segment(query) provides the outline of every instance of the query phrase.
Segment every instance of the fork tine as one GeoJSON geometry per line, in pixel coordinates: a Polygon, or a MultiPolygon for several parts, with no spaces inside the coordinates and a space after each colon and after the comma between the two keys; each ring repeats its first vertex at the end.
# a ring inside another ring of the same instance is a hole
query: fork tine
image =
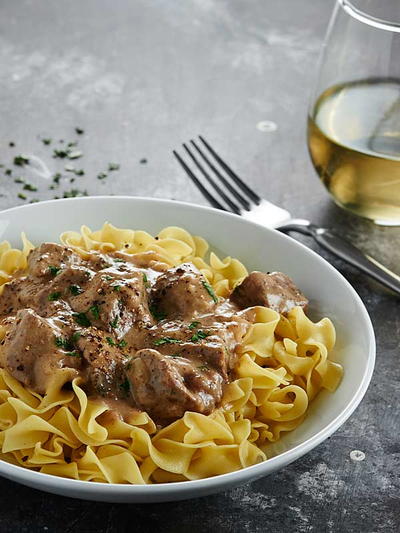
{"type": "Polygon", "coordinates": [[[194,163],[201,172],[206,179],[215,190],[229,206],[233,212],[239,215],[241,214],[241,210],[225,193],[212,178],[206,171],[185,143],[182,144],[184,148],[194,163]]]}
{"type": "Polygon", "coordinates": [[[210,203],[214,207],[218,209],[226,211],[226,210],[208,191],[197,178],[192,171],[186,164],[177,152],[173,149],[173,153],[176,158],[189,177],[194,183],[203,195],[210,203]]]}
{"type": "Polygon", "coordinates": [[[199,138],[204,145],[223,168],[227,173],[234,181],[242,191],[246,193],[255,203],[259,204],[262,201],[258,194],[247,185],[243,181],[224,161],[201,135],[199,135],[199,138]]]}
{"type": "Polygon", "coordinates": [[[221,181],[225,186],[235,197],[246,210],[250,211],[250,204],[226,179],[213,164],[204,153],[197,145],[193,139],[190,142],[196,150],[206,163],[212,170],[214,173],[221,181]]]}

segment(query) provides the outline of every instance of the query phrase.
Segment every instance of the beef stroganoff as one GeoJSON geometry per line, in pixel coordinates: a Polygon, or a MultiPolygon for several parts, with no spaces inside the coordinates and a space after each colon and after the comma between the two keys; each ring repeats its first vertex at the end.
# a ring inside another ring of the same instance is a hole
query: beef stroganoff
{"type": "Polygon", "coordinates": [[[107,223],[97,232],[83,226],[80,233],[70,231],[61,235],[61,243],[44,243],[35,248],[23,235],[23,250],[13,250],[7,242],[0,245],[0,280],[3,286],[0,298],[0,455],[4,460],[45,473],[83,480],[113,483],[155,483],[199,479],[241,469],[266,459],[265,446],[303,422],[309,403],[323,387],[334,392],[342,376],[342,367],[327,358],[335,343],[335,329],[327,317],[314,324],[306,315],[307,299],[284,273],[248,272],[242,263],[227,256],[223,261],[208,249],[207,241],[175,226],[163,229],[155,238],[144,231],[118,229],[107,223]]]}

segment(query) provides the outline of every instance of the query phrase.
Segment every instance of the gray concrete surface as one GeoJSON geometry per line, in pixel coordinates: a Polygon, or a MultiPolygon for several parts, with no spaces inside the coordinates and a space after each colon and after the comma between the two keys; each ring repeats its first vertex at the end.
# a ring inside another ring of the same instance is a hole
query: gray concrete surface
{"type": "MultiPolygon", "coordinates": [[[[261,194],[302,217],[333,227],[400,274],[399,229],[377,228],[336,208],[319,182],[310,164],[305,141],[305,125],[308,95],[316,68],[316,61],[332,6],[329,0],[112,0],[53,1],[3,0],[0,4],[0,163],[7,165],[0,172],[0,209],[28,202],[33,198],[46,199],[76,189],[92,194],[124,194],[171,198],[205,204],[204,200],[185,177],[171,155],[172,148],[201,132],[261,194]],[[70,163],[86,172],[70,184],[71,173],[64,172],[58,187],[50,189],[53,174],[64,169],[66,161],[50,157],[59,140],[72,141],[78,138],[84,156],[70,163]],[[36,172],[11,165],[15,154],[33,154],[36,172]],[[122,167],[102,181],[96,177],[112,160],[122,167]],[[39,191],[22,191],[28,199],[18,199],[22,185],[13,181],[21,176],[39,191]],[[274,131],[262,131],[264,120],[276,124],[274,131]],[[42,137],[54,139],[50,146],[43,145],[42,137]],[[79,137],[73,130],[78,126],[86,131],[79,137]],[[5,168],[12,168],[12,176],[4,175],[5,168]]],[[[98,504],[51,496],[1,479],[0,531],[5,532],[77,531],[256,532],[392,532],[400,530],[399,349],[400,316],[398,299],[341,262],[322,254],[348,278],[365,302],[374,323],[378,345],[376,371],[364,401],[348,422],[331,438],[303,458],[273,476],[225,493],[192,501],[144,506],[98,504]],[[365,452],[364,461],[350,459],[353,449],[365,452]]]]}

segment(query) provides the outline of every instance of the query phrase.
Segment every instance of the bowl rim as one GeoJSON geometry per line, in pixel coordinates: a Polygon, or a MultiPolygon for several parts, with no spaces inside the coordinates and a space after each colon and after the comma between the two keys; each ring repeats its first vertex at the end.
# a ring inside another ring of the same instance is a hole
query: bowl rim
{"type": "MultiPolygon", "coordinates": [[[[279,233],[280,238],[289,241],[291,246],[302,250],[318,261],[322,261],[334,276],[338,276],[352,295],[366,327],[369,347],[366,366],[359,387],[354,391],[352,399],[341,413],[336,416],[330,423],[314,435],[290,449],[259,463],[231,472],[197,480],[151,484],[128,484],[106,483],[72,479],[31,470],[0,459],[0,475],[4,476],[19,482],[41,487],[45,490],[55,488],[69,489],[78,491],[84,496],[96,492],[105,495],[109,493],[152,495],[161,496],[173,492],[177,495],[186,492],[199,492],[203,489],[216,489],[220,486],[240,484],[263,476],[289,464],[307,453],[335,432],[353,413],[365,395],[373,374],[376,354],[376,345],[374,329],[366,307],[357,292],[342,274],[325,259],[313,250],[296,240],[274,229],[239,217],[247,224],[253,225],[271,233],[279,233]]],[[[98,195],[100,196],[81,197],[42,201],[38,203],[22,205],[9,208],[0,212],[0,220],[9,213],[24,210],[36,210],[51,204],[61,205],[71,203],[95,203],[100,200],[118,203],[122,201],[155,204],[173,205],[215,214],[225,217],[238,219],[238,215],[209,207],[175,200],[125,195],[98,195]]]]}

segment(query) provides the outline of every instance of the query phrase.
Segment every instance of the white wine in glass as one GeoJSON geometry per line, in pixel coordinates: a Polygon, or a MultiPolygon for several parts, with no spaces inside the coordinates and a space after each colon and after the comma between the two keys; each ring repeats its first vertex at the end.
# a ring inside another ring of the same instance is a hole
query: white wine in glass
{"type": "Polygon", "coordinates": [[[308,117],[308,146],[313,165],[325,186],[339,205],[357,214],[383,225],[400,225],[400,77],[396,76],[399,66],[392,69],[394,75],[390,76],[391,57],[395,50],[400,50],[400,27],[393,23],[385,22],[360,11],[345,0],[337,0],[320,65],[319,79],[308,117]],[[382,60],[387,52],[386,61],[382,60]]]}

